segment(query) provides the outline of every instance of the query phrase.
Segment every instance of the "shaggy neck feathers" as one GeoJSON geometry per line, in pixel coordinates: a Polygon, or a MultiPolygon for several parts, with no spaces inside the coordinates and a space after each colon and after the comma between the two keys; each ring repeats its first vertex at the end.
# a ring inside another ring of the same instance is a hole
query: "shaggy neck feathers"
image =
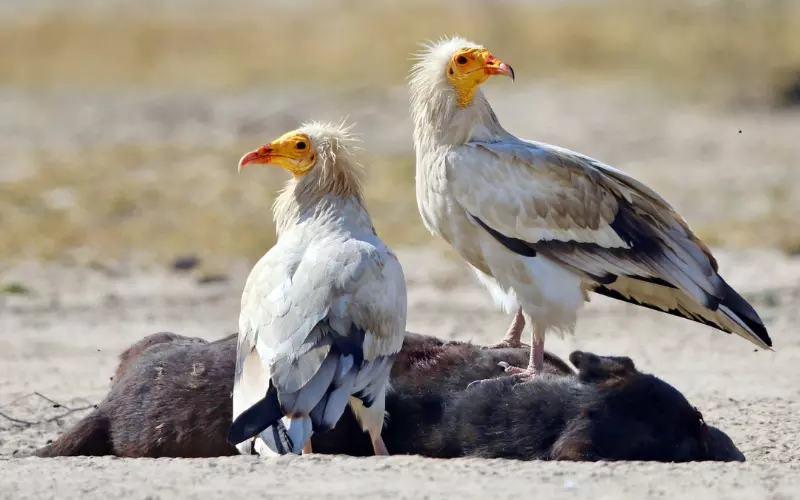
{"type": "Polygon", "coordinates": [[[445,73],[449,59],[457,49],[476,45],[461,38],[452,38],[428,46],[417,56],[418,60],[411,72],[409,82],[409,90],[412,122],[414,126],[414,140],[417,151],[429,151],[435,148],[457,146],[468,142],[480,126],[480,134],[492,137],[507,135],[480,89],[476,87],[467,104],[446,77],[445,73]]]}
{"type": "Polygon", "coordinates": [[[317,160],[313,168],[305,175],[293,178],[288,181],[273,204],[273,216],[278,236],[305,215],[334,211],[340,206],[363,206],[363,195],[362,191],[363,171],[352,154],[354,139],[346,133],[348,129],[337,128],[334,132],[321,133],[309,125],[301,129],[310,135],[317,149],[317,160]]]}

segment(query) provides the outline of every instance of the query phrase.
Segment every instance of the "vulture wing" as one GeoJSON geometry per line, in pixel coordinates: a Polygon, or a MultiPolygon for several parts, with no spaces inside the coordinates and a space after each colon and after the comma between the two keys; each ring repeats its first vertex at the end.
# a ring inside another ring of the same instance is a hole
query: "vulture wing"
{"type": "Polygon", "coordinates": [[[771,341],[761,320],[752,307],[718,275],[717,263],[710,251],[697,237],[678,213],[659,195],[629,175],[593,159],[562,148],[530,141],[510,140],[497,142],[471,142],[450,151],[447,160],[447,179],[457,201],[475,222],[512,252],[530,257],[540,255],[557,262],[580,274],[596,293],[700,322],[726,332],[738,334],[762,348],[771,347],[771,341]]]}
{"type": "Polygon", "coordinates": [[[392,358],[402,347],[406,310],[405,284],[401,266],[394,255],[380,241],[366,242],[354,239],[299,239],[292,242],[292,235],[284,235],[253,269],[243,291],[235,382],[235,388],[250,408],[259,405],[261,411],[242,412],[231,428],[230,442],[247,439],[276,423],[276,398],[283,414],[307,427],[295,431],[288,429],[289,439],[278,439],[293,449],[305,443],[299,436],[310,435],[311,430],[322,431],[332,428],[341,416],[351,396],[358,397],[368,408],[387,382],[392,358]],[[261,419],[258,423],[248,422],[251,418],[261,419]]]}

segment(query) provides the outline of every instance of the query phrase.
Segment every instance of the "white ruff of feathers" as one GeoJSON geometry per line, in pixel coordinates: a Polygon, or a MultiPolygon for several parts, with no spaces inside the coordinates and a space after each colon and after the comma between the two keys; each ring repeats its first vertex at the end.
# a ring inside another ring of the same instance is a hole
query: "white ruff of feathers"
{"type": "Polygon", "coordinates": [[[363,204],[362,188],[364,172],[362,165],[355,158],[356,152],[363,149],[356,145],[361,141],[351,132],[353,125],[348,125],[343,121],[339,123],[313,121],[301,125],[297,132],[307,134],[316,148],[317,158],[313,168],[306,174],[289,180],[273,204],[273,215],[278,235],[291,226],[309,209],[318,211],[325,210],[328,203],[324,203],[326,198],[343,199],[359,205],[363,204]]]}
{"type": "Polygon", "coordinates": [[[462,144],[477,132],[474,129],[477,124],[486,128],[487,136],[495,136],[499,138],[512,137],[500,124],[491,107],[479,87],[475,92],[471,104],[462,109],[458,107],[456,92],[446,76],[446,66],[456,50],[463,48],[483,48],[477,44],[456,36],[423,45],[423,50],[414,56],[415,62],[409,77],[409,87],[411,116],[414,127],[414,141],[417,149],[430,150],[443,145],[453,146],[462,144]]]}

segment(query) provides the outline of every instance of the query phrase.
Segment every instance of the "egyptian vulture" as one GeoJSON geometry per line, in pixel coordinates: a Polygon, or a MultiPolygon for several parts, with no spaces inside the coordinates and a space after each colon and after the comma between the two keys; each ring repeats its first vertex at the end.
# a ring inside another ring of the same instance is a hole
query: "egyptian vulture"
{"type": "Polygon", "coordinates": [[[238,165],[274,164],[294,174],[273,205],[277,242],[252,269],[242,293],[233,399],[233,419],[228,438],[244,455],[254,450],[260,455],[311,453],[310,438],[313,432],[323,432],[334,427],[348,405],[371,438],[375,454],[388,454],[381,438],[389,373],[396,354],[402,347],[405,329],[407,302],[404,274],[396,255],[378,238],[362,198],[361,169],[354,155],[355,145],[348,126],[313,122],[305,125],[242,157],[238,165]]]}
{"type": "Polygon", "coordinates": [[[530,376],[542,371],[545,332],[574,333],[577,313],[592,292],[699,322],[723,331],[738,334],[761,348],[771,348],[772,342],[763,323],[753,308],[721,278],[714,256],[678,213],[658,194],[634,178],[599,161],[561,147],[517,138],[502,127],[479,86],[494,74],[514,78],[514,70],[481,46],[458,37],[425,45],[410,73],[409,89],[416,158],[416,191],[419,211],[427,229],[445,240],[467,261],[501,308],[516,315],[501,345],[518,346],[526,320],[532,325],[531,354],[528,368],[510,367],[507,372],[530,376]]]}

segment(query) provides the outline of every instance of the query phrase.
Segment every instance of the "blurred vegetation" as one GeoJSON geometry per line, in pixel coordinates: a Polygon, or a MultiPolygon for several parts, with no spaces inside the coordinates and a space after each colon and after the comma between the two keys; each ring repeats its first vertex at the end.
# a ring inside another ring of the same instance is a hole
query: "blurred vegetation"
{"type": "MultiPolygon", "coordinates": [[[[403,86],[417,42],[457,33],[483,44],[516,69],[520,80],[568,78],[571,82],[628,81],[678,96],[709,101],[770,103],[776,88],[800,68],[800,2],[787,0],[689,2],[685,0],[624,0],[532,3],[475,1],[460,2],[332,1],[255,11],[233,2],[217,10],[187,8],[178,15],[138,8],[133,4],[123,10],[82,11],[63,6],[37,16],[0,18],[0,86],[8,88],[102,90],[216,90],[231,92],[285,85],[403,86]]],[[[231,176],[231,160],[252,147],[252,143],[214,149],[187,145],[109,145],[49,154],[42,148],[31,176],[0,183],[0,258],[72,258],[80,263],[126,256],[142,246],[164,261],[181,252],[197,252],[205,262],[242,257],[257,259],[274,240],[269,203],[285,178],[281,170],[262,175],[249,172],[231,176]]],[[[367,187],[368,203],[380,235],[391,245],[432,241],[420,222],[414,198],[413,157],[373,157],[367,187]]],[[[774,211],[727,225],[696,229],[713,244],[765,244],[800,252],[800,236],[788,195],[775,194],[774,211]]]]}
{"type": "Polygon", "coordinates": [[[537,76],[579,78],[634,78],[667,90],[749,98],[763,98],[772,87],[783,82],[792,71],[800,68],[800,2],[793,0],[720,0],[703,2],[683,0],[620,0],[553,2],[460,2],[346,1],[307,2],[294,7],[248,8],[248,3],[221,3],[218,10],[184,8],[180,15],[169,15],[131,5],[125,10],[97,13],[71,10],[66,2],[61,9],[27,19],[0,18],[0,84],[34,86],[126,87],[235,88],[302,82],[400,84],[407,74],[409,55],[420,41],[457,33],[481,42],[532,82],[537,76]]]}
{"type": "Polygon", "coordinates": [[[24,295],[31,294],[32,290],[25,285],[19,282],[10,282],[8,283],[0,283],[0,294],[15,295],[24,295]]]}
{"type": "MultiPolygon", "coordinates": [[[[179,253],[195,253],[213,268],[235,258],[258,259],[275,240],[270,203],[289,176],[277,166],[243,171],[238,175],[229,160],[250,149],[244,145],[239,148],[210,149],[162,147],[116,147],[109,149],[91,149],[53,155],[42,153],[39,170],[33,175],[13,182],[0,182],[0,258],[24,258],[73,261],[84,266],[130,256],[133,251],[145,249],[163,264],[179,253]]],[[[428,240],[414,201],[414,167],[412,158],[383,157],[370,163],[368,172],[381,172],[368,176],[367,203],[375,218],[376,229],[389,244],[413,244],[428,240]]]]}

